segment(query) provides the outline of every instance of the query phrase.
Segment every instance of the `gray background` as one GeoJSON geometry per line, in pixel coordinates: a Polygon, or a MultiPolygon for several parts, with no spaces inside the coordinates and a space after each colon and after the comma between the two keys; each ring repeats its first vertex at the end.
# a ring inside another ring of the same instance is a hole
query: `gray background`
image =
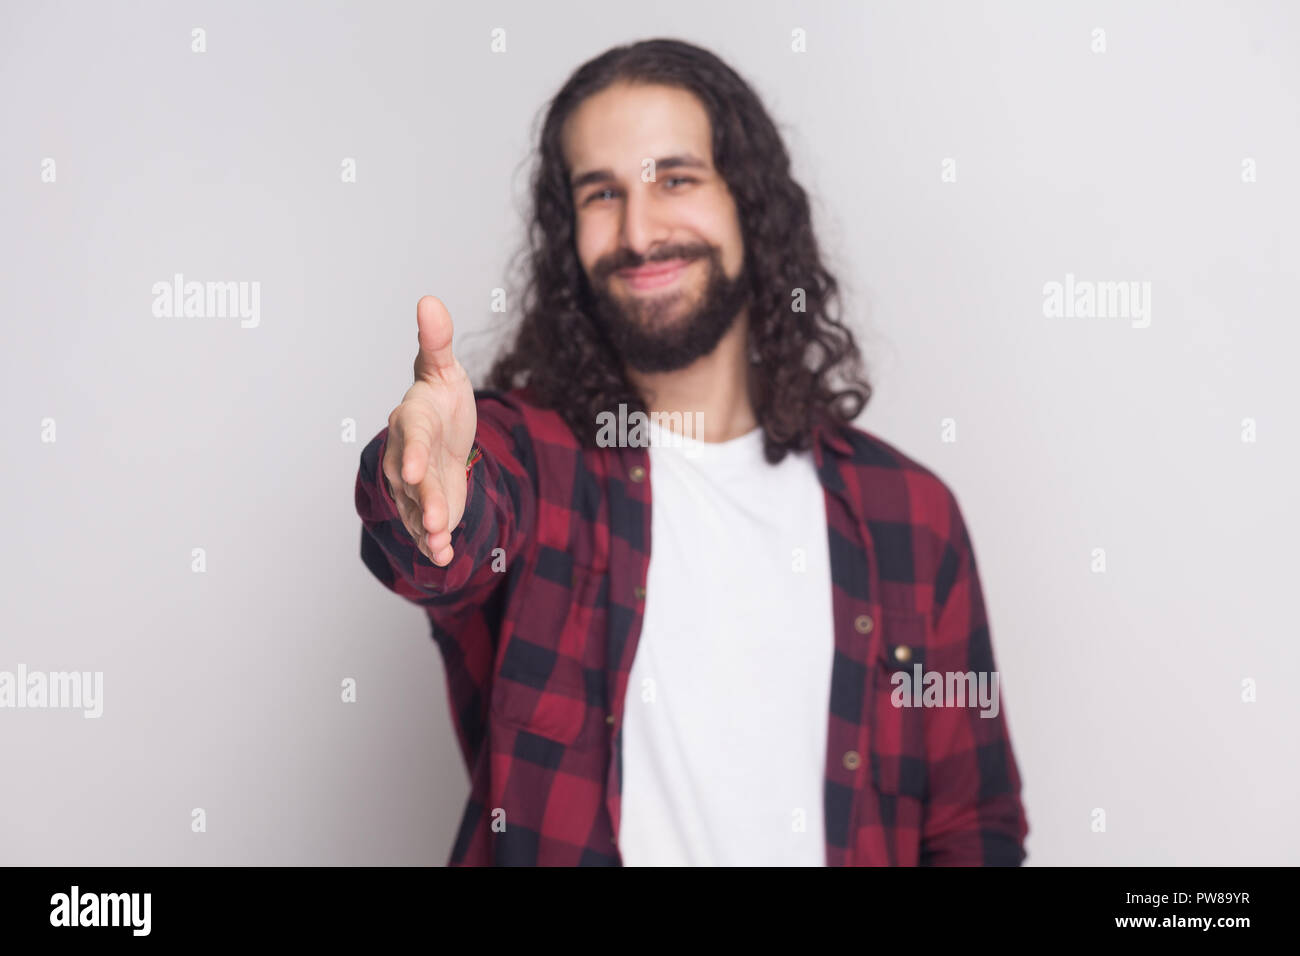
{"type": "Polygon", "coordinates": [[[361,565],[352,495],[359,453],[410,384],[417,297],[434,292],[452,309],[462,361],[481,377],[503,323],[489,308],[518,244],[532,130],[545,101],[579,63],[616,43],[668,34],[709,46],[751,80],[782,127],[878,389],[859,423],[932,468],[955,490],[975,539],[1030,823],[1029,864],[1300,862],[1295,497],[1300,14],[1293,3],[747,3],[5,4],[0,8],[0,294],[4,403],[2,669],[104,671],[104,714],[0,710],[0,862],[20,864],[443,864],[469,788],[447,713],[442,667],[422,612],[383,589],[361,565]],[[151,284],[179,272],[198,280],[260,281],[262,322],[153,317],[151,284]],[[1065,278],[1152,282],[1152,321],[1044,318],[1042,286],[1065,278]],[[356,157],[358,182],[340,183],[342,158],[356,157]],[[339,702],[344,677],[358,681],[358,703],[339,702]],[[492,28],[506,28],[507,53],[489,52],[492,28]],[[207,810],[207,833],[190,832],[191,808],[207,810]],[[207,549],[207,573],[191,572],[191,548],[207,549]],[[190,52],[194,26],[207,29],[207,53],[190,52]],[[957,159],[958,182],[940,182],[943,158],[957,159]],[[1092,548],[1106,548],[1107,573],[1090,571],[1092,548]],[[57,160],[57,183],[40,182],[43,158],[57,160]],[[958,442],[941,441],[940,421],[956,418],[958,442]],[[1258,681],[1258,702],[1240,702],[1245,677],[1258,681]],[[790,52],[795,27],[807,30],[808,52],[790,52]],[[1258,421],[1258,442],[1240,441],[1245,417],[1258,421]],[[45,417],[57,420],[57,443],[40,442],[45,417]],[[1241,182],[1243,158],[1257,161],[1258,182],[1241,182]],[[1107,53],[1091,53],[1093,28],[1106,30],[1107,53]],[[342,419],[356,419],[357,441],[340,440],[342,419]],[[1091,831],[1092,809],[1106,810],[1106,833],[1091,831]]]}

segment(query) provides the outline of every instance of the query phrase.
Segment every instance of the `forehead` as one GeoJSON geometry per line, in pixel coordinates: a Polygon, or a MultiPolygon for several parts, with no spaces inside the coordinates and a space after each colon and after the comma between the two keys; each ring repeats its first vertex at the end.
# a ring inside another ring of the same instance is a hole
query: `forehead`
{"type": "Polygon", "coordinates": [[[639,175],[642,159],[690,152],[712,165],[712,143],[709,117],[702,103],[689,91],[671,86],[617,83],[589,97],[567,118],[560,137],[569,169],[576,174],[592,169],[625,170],[639,175]]]}

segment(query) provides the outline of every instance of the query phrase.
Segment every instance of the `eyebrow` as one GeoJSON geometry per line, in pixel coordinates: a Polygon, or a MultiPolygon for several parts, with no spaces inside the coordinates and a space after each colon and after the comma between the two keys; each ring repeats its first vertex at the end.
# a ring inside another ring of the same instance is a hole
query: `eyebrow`
{"type": "MultiPolygon", "coordinates": [[[[659,158],[654,160],[656,173],[660,170],[668,170],[682,168],[695,168],[705,170],[709,169],[708,164],[692,154],[687,153],[659,158]]],[[[575,192],[583,187],[594,183],[611,181],[616,178],[610,169],[598,169],[575,175],[571,180],[571,188],[575,192]]]]}

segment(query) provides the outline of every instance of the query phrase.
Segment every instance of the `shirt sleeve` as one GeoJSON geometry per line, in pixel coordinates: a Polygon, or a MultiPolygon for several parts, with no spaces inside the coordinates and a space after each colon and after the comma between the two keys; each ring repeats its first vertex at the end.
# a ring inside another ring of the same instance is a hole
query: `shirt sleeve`
{"type": "Polygon", "coordinates": [[[362,523],[361,556],[363,563],[385,587],[406,599],[424,606],[455,604],[467,607],[484,602],[506,575],[502,573],[525,548],[535,526],[537,482],[531,443],[518,402],[497,391],[476,390],[477,429],[476,441],[483,454],[469,474],[465,512],[450,536],[454,555],[448,566],[437,566],[420,551],[401,520],[381,469],[390,430],[386,426],[363,449],[355,487],[355,506],[362,523]]]}
{"type": "Polygon", "coordinates": [[[1020,796],[1021,783],[1011,744],[1000,677],[996,671],[990,631],[973,545],[955,497],[948,493],[950,533],[935,583],[935,619],[927,669],[971,673],[996,690],[989,707],[973,704],[928,708],[924,710],[928,787],[922,827],[920,861],[921,865],[1020,865],[1025,857],[1024,841],[1029,829],[1020,796]]]}

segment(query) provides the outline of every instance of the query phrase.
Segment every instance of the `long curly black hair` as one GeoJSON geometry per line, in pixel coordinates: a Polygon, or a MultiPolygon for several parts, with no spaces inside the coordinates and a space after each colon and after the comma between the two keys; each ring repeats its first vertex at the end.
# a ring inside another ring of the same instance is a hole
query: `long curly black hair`
{"type": "Polygon", "coordinates": [[[585,447],[596,447],[597,414],[625,403],[628,410],[648,411],[642,397],[625,376],[620,358],[592,313],[589,284],[575,246],[575,212],[560,138],[564,121],[586,98],[617,82],[660,84],[686,89],[700,99],[711,120],[714,164],[735,199],[752,287],[749,340],[756,417],[764,431],[766,460],[779,463],[789,449],[809,449],[815,422],[852,423],[872,394],[852,332],[839,320],[839,284],[821,262],[806,194],[791,176],[789,156],[775,126],[751,87],[712,52],[673,39],[654,39],[613,48],[581,66],[551,101],[540,136],[539,153],[531,178],[532,210],[522,255],[527,259],[519,332],[497,357],[489,374],[489,386],[503,391],[526,385],[533,401],[560,413],[585,447]],[[803,311],[795,311],[796,290],[803,290],[803,311]]]}

